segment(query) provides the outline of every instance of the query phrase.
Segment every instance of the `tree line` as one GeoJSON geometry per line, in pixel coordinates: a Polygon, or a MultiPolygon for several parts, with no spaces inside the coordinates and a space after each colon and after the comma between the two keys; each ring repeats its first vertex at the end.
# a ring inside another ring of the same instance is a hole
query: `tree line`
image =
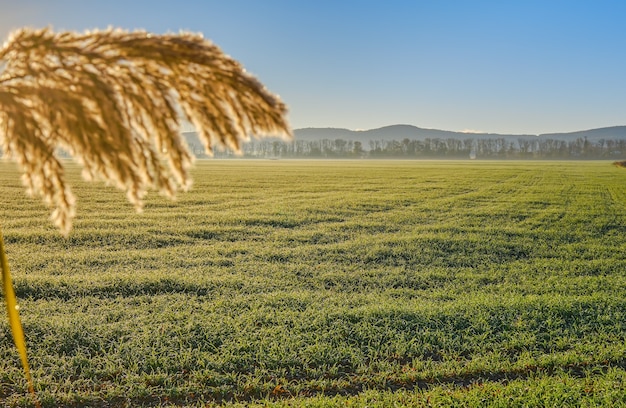
{"type": "MultiPolygon", "coordinates": [[[[364,142],[340,139],[296,140],[289,142],[270,140],[254,140],[242,146],[242,157],[249,158],[388,158],[461,159],[465,158],[488,159],[616,159],[626,152],[626,140],[618,139],[601,139],[594,141],[582,137],[568,141],[563,140],[538,138],[534,140],[526,138],[519,138],[515,140],[502,138],[482,139],[427,138],[422,140],[411,140],[406,138],[401,140],[372,140],[364,142]]],[[[202,146],[191,143],[190,148],[197,157],[206,157],[202,146]]],[[[228,150],[214,152],[215,157],[235,157],[234,153],[228,150]]]]}

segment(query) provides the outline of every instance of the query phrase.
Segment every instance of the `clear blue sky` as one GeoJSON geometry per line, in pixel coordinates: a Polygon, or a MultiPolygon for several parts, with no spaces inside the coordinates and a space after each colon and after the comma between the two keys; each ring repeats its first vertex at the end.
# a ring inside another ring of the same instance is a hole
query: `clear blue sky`
{"type": "Polygon", "coordinates": [[[293,127],[340,127],[354,129],[369,129],[397,123],[449,130],[470,130],[507,133],[537,133],[567,131],[626,124],[626,1],[587,0],[468,0],[464,1],[442,0],[205,0],[201,1],[169,0],[0,0],[0,37],[5,38],[11,29],[26,26],[79,30],[111,26],[132,29],[140,28],[160,33],[183,30],[201,32],[220,46],[227,53],[240,61],[272,91],[281,95],[290,108],[289,118],[293,127]]]}

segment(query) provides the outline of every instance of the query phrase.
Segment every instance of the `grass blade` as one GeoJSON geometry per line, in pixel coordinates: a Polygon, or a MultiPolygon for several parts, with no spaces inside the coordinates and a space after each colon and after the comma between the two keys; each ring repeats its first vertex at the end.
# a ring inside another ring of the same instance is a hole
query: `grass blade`
{"type": "Polygon", "coordinates": [[[26,378],[28,382],[29,392],[35,397],[36,405],[40,406],[35,395],[33,383],[28,362],[26,344],[23,330],[19,314],[19,308],[12,283],[8,261],[5,251],[3,237],[0,231],[0,260],[2,272],[2,282],[9,322],[11,329],[15,345],[19,353],[26,378]]]}

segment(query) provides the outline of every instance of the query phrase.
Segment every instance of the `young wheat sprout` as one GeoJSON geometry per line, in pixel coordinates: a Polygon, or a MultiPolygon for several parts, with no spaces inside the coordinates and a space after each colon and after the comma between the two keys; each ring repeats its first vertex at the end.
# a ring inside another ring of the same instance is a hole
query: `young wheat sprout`
{"type": "Polygon", "coordinates": [[[258,80],[246,73],[242,66],[200,35],[186,33],[158,35],[140,31],[130,32],[119,30],[94,31],[83,34],[69,32],[55,33],[48,29],[35,30],[23,29],[13,33],[0,51],[0,142],[4,154],[16,160],[23,173],[23,181],[30,194],[40,195],[52,210],[51,219],[65,236],[69,233],[75,212],[75,199],[64,178],[63,163],[57,156],[58,149],[66,151],[82,165],[86,179],[103,179],[127,191],[128,198],[139,211],[147,190],[152,188],[172,198],[179,188],[185,190],[190,187],[189,167],[193,160],[179,129],[180,112],[194,125],[207,153],[211,153],[215,146],[226,146],[238,152],[242,141],[267,135],[289,138],[291,134],[286,118],[286,107],[278,97],[268,92],[258,80]]]}
{"type": "MultiPolygon", "coordinates": [[[[227,146],[239,152],[241,142],[256,137],[271,135],[291,138],[291,132],[286,120],[286,107],[278,97],[268,92],[260,82],[246,72],[239,63],[225,55],[217,46],[195,34],[164,35],[116,30],[96,31],[83,34],[70,32],[54,33],[48,29],[35,30],[23,29],[13,33],[0,51],[0,145],[3,154],[17,161],[22,173],[22,178],[29,194],[41,196],[51,209],[51,219],[65,236],[69,233],[75,213],[75,198],[64,178],[63,163],[57,155],[60,149],[72,155],[83,167],[83,175],[88,179],[102,179],[126,190],[128,198],[140,211],[147,190],[152,188],[172,198],[179,188],[188,189],[191,183],[189,169],[193,159],[180,132],[179,123],[180,111],[195,127],[208,155],[217,146],[227,146]]],[[[14,340],[22,361],[30,392],[34,395],[23,334],[3,241],[0,233],[0,259],[3,291],[14,340]]]]}

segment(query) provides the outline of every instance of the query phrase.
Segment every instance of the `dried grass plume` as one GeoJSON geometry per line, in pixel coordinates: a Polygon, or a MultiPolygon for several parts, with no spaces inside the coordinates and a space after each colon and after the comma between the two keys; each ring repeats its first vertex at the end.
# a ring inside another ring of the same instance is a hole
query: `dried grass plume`
{"type": "Polygon", "coordinates": [[[190,186],[189,169],[193,159],[178,128],[181,114],[195,126],[208,154],[217,146],[226,146],[238,151],[241,143],[251,136],[292,136],[287,122],[285,105],[237,62],[223,53],[216,45],[198,35],[185,33],[160,35],[112,30],[81,33],[23,29],[13,33],[0,51],[0,141],[3,152],[17,162],[23,174],[24,183],[31,194],[40,195],[52,210],[51,218],[64,234],[69,233],[75,210],[75,199],[64,178],[63,163],[57,155],[60,148],[69,153],[83,166],[83,175],[88,179],[103,179],[127,191],[128,199],[140,210],[147,190],[154,189],[172,198],[179,188],[186,189],[190,186]]]}

